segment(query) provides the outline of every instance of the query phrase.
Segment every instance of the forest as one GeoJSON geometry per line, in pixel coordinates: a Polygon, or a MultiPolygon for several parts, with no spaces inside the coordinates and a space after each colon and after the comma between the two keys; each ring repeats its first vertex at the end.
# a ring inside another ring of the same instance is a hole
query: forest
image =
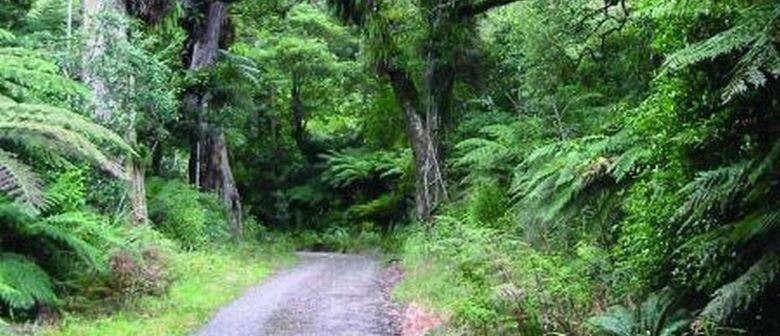
{"type": "MultiPolygon", "coordinates": [[[[419,331],[383,331],[390,335],[778,335],[780,326],[780,1],[766,0],[2,0],[0,12],[0,335],[188,335],[200,329],[218,308],[237,298],[248,287],[273,278],[278,270],[295,267],[301,250],[364,256],[402,273],[387,294],[402,312],[416,311],[435,322],[419,331]]],[[[258,334],[309,335],[288,331],[258,334]]]]}

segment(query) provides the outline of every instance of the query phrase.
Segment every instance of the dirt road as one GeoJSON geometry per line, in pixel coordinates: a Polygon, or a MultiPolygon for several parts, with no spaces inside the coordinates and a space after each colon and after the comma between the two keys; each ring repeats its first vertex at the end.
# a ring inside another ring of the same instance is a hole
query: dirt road
{"type": "Polygon", "coordinates": [[[280,272],[260,285],[250,288],[241,297],[217,311],[207,325],[197,332],[198,336],[221,336],[240,335],[244,336],[267,335],[326,335],[330,336],[347,335],[398,335],[398,323],[390,303],[381,284],[381,268],[376,260],[368,256],[328,253],[299,252],[300,262],[293,268],[280,272]]]}

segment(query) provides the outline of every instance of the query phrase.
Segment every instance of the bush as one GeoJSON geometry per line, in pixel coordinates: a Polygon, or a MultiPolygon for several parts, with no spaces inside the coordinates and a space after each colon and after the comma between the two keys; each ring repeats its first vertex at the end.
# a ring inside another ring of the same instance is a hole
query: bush
{"type": "Polygon", "coordinates": [[[605,299],[606,288],[600,287],[600,274],[606,273],[609,267],[603,250],[583,242],[569,255],[539,251],[524,242],[516,234],[480,223],[469,214],[450,211],[448,216],[440,216],[429,227],[418,223],[407,230],[401,256],[408,275],[394,293],[403,301],[421,301],[433,309],[450,313],[450,327],[460,333],[507,334],[537,335],[559,332],[574,335],[586,334],[586,330],[582,323],[605,299]]]}
{"type": "Polygon", "coordinates": [[[109,265],[111,271],[110,286],[119,297],[123,299],[145,294],[160,295],[164,293],[170,283],[170,279],[167,270],[167,261],[168,257],[161,249],[154,247],[148,247],[136,253],[126,250],[118,251],[111,256],[109,265]]]}
{"type": "Polygon", "coordinates": [[[156,178],[147,180],[147,190],[149,217],[157,229],[167,237],[178,242],[186,249],[193,249],[204,247],[208,242],[225,239],[227,235],[227,224],[224,210],[218,199],[213,195],[201,193],[187,183],[177,180],[164,180],[156,178]]]}

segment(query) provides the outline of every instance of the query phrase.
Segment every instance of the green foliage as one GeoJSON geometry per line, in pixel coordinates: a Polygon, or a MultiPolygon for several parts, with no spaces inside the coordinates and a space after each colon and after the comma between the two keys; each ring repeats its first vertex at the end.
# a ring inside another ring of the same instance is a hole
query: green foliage
{"type": "Polygon", "coordinates": [[[3,301],[13,310],[28,310],[36,303],[47,305],[60,303],[55,296],[52,276],[56,279],[72,272],[104,276],[108,275],[108,260],[112,252],[121,246],[127,245],[127,236],[115,227],[111,226],[103,216],[83,210],[50,214],[39,217],[33,217],[23,212],[12,203],[5,202],[0,205],[0,216],[3,220],[4,254],[2,273],[3,283],[10,288],[2,296],[3,301]],[[57,250],[56,254],[48,255],[46,251],[57,250]]]}
{"type": "Polygon", "coordinates": [[[387,178],[391,177],[402,178],[406,173],[410,158],[410,151],[406,150],[396,151],[372,151],[370,152],[351,149],[340,152],[333,152],[322,156],[326,161],[329,168],[323,175],[323,178],[330,184],[335,187],[348,187],[363,180],[368,180],[374,178],[387,178]]]}
{"type": "Polygon", "coordinates": [[[589,320],[607,334],[683,334],[692,320],[677,320],[676,308],[701,311],[696,325],[712,333],[739,329],[758,336],[778,327],[762,317],[777,313],[764,293],[777,287],[776,241],[777,237],[777,132],[766,126],[778,122],[777,101],[770,93],[777,87],[777,5],[773,2],[697,1],[644,1],[623,7],[621,2],[607,2],[597,11],[589,1],[522,3],[489,13],[478,27],[491,65],[483,68],[491,82],[476,93],[456,93],[460,109],[454,132],[447,129],[444,147],[454,153],[449,176],[457,195],[429,230],[407,237],[403,257],[414,276],[400,290],[404,299],[420,300],[453,314],[452,327],[462,333],[535,334],[531,331],[477,322],[481,319],[532,320],[535,331],[587,334],[581,323],[608,302],[629,302],[664,287],[682,288],[693,297],[674,308],[668,293],[654,294],[637,308],[613,307],[602,317],[589,320]],[[463,266],[495,247],[494,263],[521,255],[522,266],[500,275],[489,262],[475,262],[498,276],[490,277],[463,266]],[[500,295],[491,296],[482,283],[494,283],[500,295]],[[490,298],[506,297],[494,307],[490,298]]]}
{"type": "Polygon", "coordinates": [[[688,311],[676,308],[677,299],[668,290],[651,294],[644,302],[632,310],[623,306],[610,306],[605,313],[589,319],[588,323],[605,334],[617,336],[632,336],[636,335],[665,336],[682,335],[688,328],[691,322],[688,311]]]}
{"type": "Polygon", "coordinates": [[[729,9],[736,13],[732,26],[704,40],[692,44],[668,56],[665,65],[668,70],[677,70],[704,61],[739,52],[739,58],[731,71],[730,79],[723,89],[722,100],[728,101],[737,96],[742,95],[749,91],[750,87],[759,88],[765,85],[771,77],[780,76],[780,56],[775,46],[779,32],[777,22],[780,17],[780,5],[771,1],[759,1],[748,6],[729,9]]]}
{"type": "MultiPolygon", "coordinates": [[[[108,158],[99,147],[98,143],[106,143],[127,153],[134,153],[132,149],[117,135],[79,115],[66,110],[44,105],[21,104],[6,100],[0,102],[0,138],[12,141],[19,141],[26,145],[51,150],[93,162],[116,176],[123,176],[123,169],[113,160],[108,158]]],[[[3,151],[0,155],[0,163],[3,167],[0,177],[3,191],[19,200],[32,211],[38,211],[46,207],[46,200],[42,197],[40,182],[28,165],[15,158],[13,154],[3,151]]]]}
{"type": "Polygon", "coordinates": [[[149,216],[157,229],[171,239],[179,242],[184,248],[189,249],[203,248],[208,242],[227,239],[227,222],[221,203],[214,197],[210,195],[203,195],[187,183],[176,180],[165,180],[155,178],[147,180],[147,195],[149,202],[149,216]]]}
{"type": "Polygon", "coordinates": [[[1,278],[1,302],[19,312],[40,303],[58,304],[55,294],[89,292],[87,282],[127,296],[161,292],[167,282],[166,261],[153,245],[169,244],[157,232],[198,253],[226,240],[225,211],[217,195],[203,193],[180,179],[207,169],[193,160],[202,148],[192,143],[192,131],[204,123],[225,132],[230,164],[249,217],[247,233],[266,243],[277,241],[310,248],[352,251],[381,247],[399,253],[409,275],[396,294],[402,299],[427,304],[450,318],[445,330],[463,334],[672,335],[681,333],[690,320],[676,308],[698,313],[695,332],[742,330],[751,335],[769,334],[780,326],[768,316],[777,316],[778,256],[780,181],[777,90],[780,62],[777,51],[779,5],[774,1],[647,0],[631,1],[460,1],[428,0],[378,1],[333,0],[323,4],[284,0],[231,2],[216,66],[193,73],[182,70],[180,53],[199,37],[185,33],[203,19],[165,0],[146,7],[130,3],[130,13],[147,21],[140,22],[109,11],[95,16],[93,31],[68,27],[66,0],[41,0],[0,3],[0,189],[12,202],[0,203],[1,245],[6,267],[21,269],[35,289],[1,278]],[[406,137],[414,131],[400,103],[412,102],[443,156],[449,197],[430,221],[404,226],[412,199],[415,162],[406,137]],[[124,228],[109,218],[124,201],[125,184],[69,162],[74,157],[121,177],[125,173],[115,157],[138,154],[133,160],[151,175],[146,186],[152,227],[124,228]],[[105,103],[113,116],[106,124],[128,133],[133,149],[118,136],[82,117],[94,103],[105,103]],[[85,71],[105,79],[105,101],[95,102],[71,75],[85,71]],[[179,112],[183,86],[203,93],[203,113],[179,112]],[[103,52],[90,54],[70,31],[82,31],[106,42],[103,52]],[[676,302],[666,288],[679,289],[688,300],[676,302]],[[640,305],[602,307],[648,297],[640,305]],[[279,231],[290,227],[303,230],[289,238],[279,231]],[[441,103],[441,121],[432,114],[434,103],[441,103]]]}
{"type": "Polygon", "coordinates": [[[600,302],[593,302],[602,289],[589,277],[602,271],[605,262],[603,252],[593,247],[579,246],[577,256],[567,256],[539,251],[521,241],[510,230],[488,228],[468,215],[455,213],[450,216],[439,216],[431,229],[417,224],[408,229],[401,253],[405,268],[413,270],[395,292],[401,300],[421,301],[433,309],[451,314],[453,331],[463,333],[486,331],[491,333],[539,335],[545,332],[581,334],[585,331],[578,320],[587,317],[600,302]]]}
{"type": "MultiPolygon", "coordinates": [[[[43,103],[63,107],[67,106],[67,102],[76,99],[84,98],[87,94],[86,89],[74,81],[66,77],[59,66],[46,56],[45,52],[20,47],[4,46],[0,42],[0,95],[9,97],[17,101],[33,103],[43,103]]],[[[12,34],[5,39],[12,39],[12,34]]]]}
{"type": "Polygon", "coordinates": [[[780,260],[776,252],[770,251],[764,255],[744,273],[735,280],[718,289],[715,293],[711,301],[704,307],[699,316],[706,323],[710,323],[716,325],[722,325],[726,323],[731,319],[739,314],[748,310],[750,306],[775,280],[780,272],[780,260]]]}
{"type": "Polygon", "coordinates": [[[53,284],[46,272],[33,262],[23,256],[11,253],[3,253],[0,257],[0,299],[12,309],[28,309],[33,307],[35,303],[52,304],[56,302],[57,298],[54,292],[53,284]]]}

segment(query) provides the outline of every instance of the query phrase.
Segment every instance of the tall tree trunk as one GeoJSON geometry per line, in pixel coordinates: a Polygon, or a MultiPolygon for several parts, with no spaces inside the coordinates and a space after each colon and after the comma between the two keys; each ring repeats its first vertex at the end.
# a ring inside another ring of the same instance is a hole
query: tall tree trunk
{"type": "Polygon", "coordinates": [[[229,227],[233,236],[237,238],[241,237],[242,230],[241,223],[241,206],[239,194],[234,181],[228,157],[227,146],[224,135],[221,129],[213,128],[209,129],[205,127],[204,131],[208,133],[201,138],[202,150],[201,149],[204,174],[201,175],[201,184],[204,189],[211,190],[218,190],[227,212],[229,227]]]}
{"type": "MultiPolygon", "coordinates": [[[[191,87],[184,91],[183,104],[186,111],[191,117],[193,129],[191,143],[191,151],[189,167],[190,173],[190,181],[205,190],[217,191],[225,206],[228,216],[228,222],[231,232],[236,240],[241,238],[242,229],[240,197],[232,175],[224,133],[221,127],[204,121],[203,115],[208,107],[208,102],[202,89],[191,87]]],[[[227,19],[227,4],[220,1],[210,1],[201,9],[204,11],[202,19],[204,22],[189,27],[189,57],[187,68],[191,71],[196,71],[215,65],[217,58],[222,27],[227,19]]]]}
{"type": "MultiPolygon", "coordinates": [[[[129,118],[115,118],[114,113],[126,113],[126,106],[116,98],[116,93],[112,94],[107,80],[100,71],[89,66],[95,60],[105,56],[107,46],[106,39],[126,39],[126,28],[122,23],[103,26],[97,16],[102,10],[113,11],[120,15],[125,15],[125,2],[121,0],[84,0],[84,27],[87,33],[86,49],[84,55],[85,68],[83,66],[82,77],[92,91],[93,105],[93,118],[105,125],[109,125],[117,119],[125,119],[126,121],[112,128],[120,128],[120,133],[124,134],[125,141],[134,148],[137,144],[135,112],[127,111],[132,114],[129,118]]],[[[145,171],[142,163],[139,158],[125,157],[126,176],[128,197],[130,206],[130,222],[134,225],[144,224],[148,219],[144,180],[145,171]]],[[[128,78],[127,82],[132,82],[132,78],[128,78]]]]}
{"type": "MultiPolygon", "coordinates": [[[[413,81],[405,71],[389,66],[389,62],[380,62],[379,72],[388,75],[397,101],[403,111],[407,136],[408,136],[414,159],[415,189],[415,213],[420,220],[429,220],[437,205],[448,198],[446,182],[439,148],[438,129],[441,118],[442,106],[439,101],[431,99],[422,106],[413,81]],[[421,113],[421,109],[426,110],[421,113]]],[[[427,94],[426,100],[431,98],[427,94]]]]}

